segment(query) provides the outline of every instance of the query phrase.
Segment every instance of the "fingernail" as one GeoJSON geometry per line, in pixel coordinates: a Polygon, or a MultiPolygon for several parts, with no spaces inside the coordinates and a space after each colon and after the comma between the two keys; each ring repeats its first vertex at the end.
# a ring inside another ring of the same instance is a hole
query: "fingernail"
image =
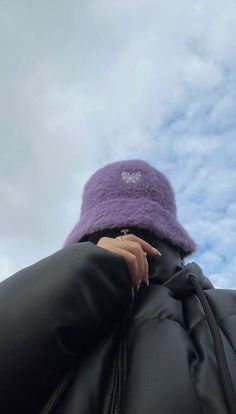
{"type": "Polygon", "coordinates": [[[141,284],[141,280],[137,286],[137,292],[139,289],[141,284]]]}
{"type": "Polygon", "coordinates": [[[162,256],[162,255],[156,248],[152,247],[154,253],[158,254],[158,255],[162,256]]]}

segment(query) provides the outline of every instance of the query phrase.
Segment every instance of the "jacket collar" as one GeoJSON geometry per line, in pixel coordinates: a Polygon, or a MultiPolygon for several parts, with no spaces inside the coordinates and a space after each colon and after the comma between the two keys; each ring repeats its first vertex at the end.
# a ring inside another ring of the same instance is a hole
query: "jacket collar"
{"type": "MultiPolygon", "coordinates": [[[[159,250],[162,254],[162,256],[153,256],[147,255],[147,259],[149,264],[149,274],[150,284],[155,285],[164,285],[173,291],[177,297],[184,298],[194,291],[194,287],[189,281],[190,274],[193,274],[197,279],[203,289],[215,288],[214,287],[209,279],[204,276],[202,271],[198,264],[194,262],[189,263],[185,265],[183,263],[182,256],[180,250],[168,241],[157,237],[150,232],[140,228],[134,228],[131,232],[146,241],[159,250]]],[[[121,233],[121,229],[117,228],[115,229],[109,229],[95,235],[93,242],[97,243],[98,239],[103,235],[110,237],[118,237],[121,233]]]]}
{"type": "Polygon", "coordinates": [[[176,296],[183,299],[193,292],[194,288],[192,284],[189,280],[189,275],[194,275],[197,279],[203,289],[209,289],[214,287],[210,280],[204,276],[202,270],[198,264],[194,262],[183,264],[180,252],[175,247],[165,240],[158,239],[146,240],[161,252],[163,256],[147,256],[149,267],[150,283],[154,285],[162,285],[167,287],[173,291],[176,296]]]}

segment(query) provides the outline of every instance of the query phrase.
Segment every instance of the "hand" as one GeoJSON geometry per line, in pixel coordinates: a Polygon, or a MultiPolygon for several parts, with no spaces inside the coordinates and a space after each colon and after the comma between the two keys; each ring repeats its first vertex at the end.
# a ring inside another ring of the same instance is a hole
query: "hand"
{"type": "Polygon", "coordinates": [[[144,240],[133,234],[127,234],[122,236],[122,238],[117,238],[121,236],[115,238],[105,237],[101,237],[97,243],[97,246],[104,248],[108,250],[119,254],[124,257],[129,268],[131,275],[133,285],[138,288],[143,280],[149,286],[148,262],[145,254],[156,255],[161,255],[161,253],[144,240]]]}

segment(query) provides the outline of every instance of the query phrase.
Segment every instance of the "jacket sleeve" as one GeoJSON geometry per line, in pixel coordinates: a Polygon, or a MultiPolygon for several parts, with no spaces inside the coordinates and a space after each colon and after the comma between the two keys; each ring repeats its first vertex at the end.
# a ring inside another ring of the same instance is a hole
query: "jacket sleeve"
{"type": "Polygon", "coordinates": [[[87,241],[68,246],[45,258],[19,271],[0,283],[0,412],[12,414],[17,412],[32,413],[38,412],[38,407],[45,403],[48,397],[62,377],[73,364],[77,358],[81,358],[111,331],[115,323],[128,307],[131,299],[132,291],[132,284],[128,266],[123,257],[87,241]]]}

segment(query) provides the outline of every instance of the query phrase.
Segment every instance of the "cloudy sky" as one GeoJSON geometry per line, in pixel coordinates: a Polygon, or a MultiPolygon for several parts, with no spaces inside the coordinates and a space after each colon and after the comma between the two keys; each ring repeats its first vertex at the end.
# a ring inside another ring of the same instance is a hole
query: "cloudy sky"
{"type": "Polygon", "coordinates": [[[198,251],[187,260],[198,262],[215,287],[236,289],[236,23],[236,0],[178,0],[174,1],[138,0],[27,0],[0,0],[0,170],[0,262],[1,280],[61,248],[64,241],[79,216],[83,186],[92,173],[109,162],[134,158],[143,159],[166,174],[175,189],[179,219],[199,246],[198,251]]]}

